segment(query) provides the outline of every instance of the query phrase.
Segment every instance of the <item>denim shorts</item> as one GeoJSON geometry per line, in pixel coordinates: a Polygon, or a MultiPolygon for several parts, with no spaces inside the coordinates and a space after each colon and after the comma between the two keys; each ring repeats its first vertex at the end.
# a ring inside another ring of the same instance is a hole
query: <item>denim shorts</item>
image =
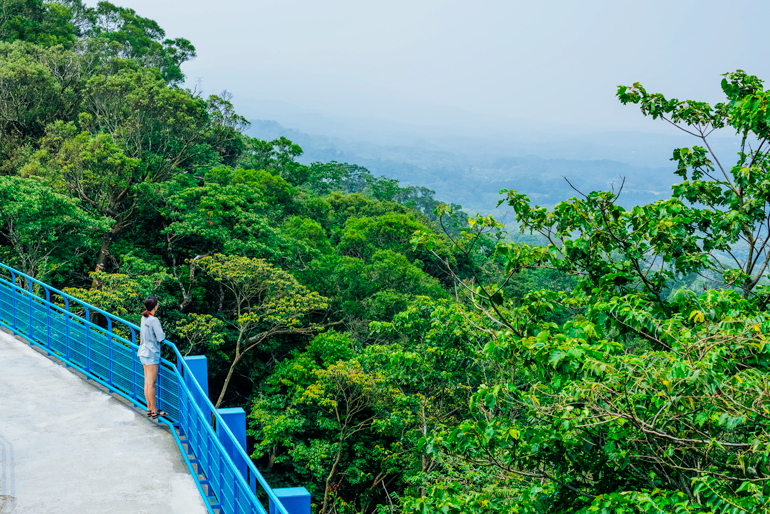
{"type": "Polygon", "coordinates": [[[159,364],[160,360],[160,354],[158,353],[154,353],[147,357],[139,356],[140,361],[144,365],[152,365],[159,364]]]}

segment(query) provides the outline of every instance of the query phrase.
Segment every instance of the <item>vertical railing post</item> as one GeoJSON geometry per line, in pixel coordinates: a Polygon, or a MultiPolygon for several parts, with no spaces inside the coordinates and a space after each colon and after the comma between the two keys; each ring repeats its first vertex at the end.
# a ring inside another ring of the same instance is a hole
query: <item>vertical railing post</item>
{"type": "Polygon", "coordinates": [[[108,384],[111,386],[108,389],[109,394],[113,394],[113,350],[112,327],[112,321],[111,317],[107,316],[108,333],[107,334],[108,342],[107,340],[108,348],[108,384]]]}
{"type": "Polygon", "coordinates": [[[11,286],[12,304],[13,322],[12,327],[15,333],[18,333],[17,318],[17,294],[16,277],[15,273],[11,270],[11,286]]]}
{"type": "Polygon", "coordinates": [[[50,356],[51,344],[51,304],[50,299],[51,301],[50,289],[47,287],[45,287],[46,297],[46,306],[47,328],[47,346],[49,351],[48,353],[50,356]]]}
{"type": "Polygon", "coordinates": [[[159,362],[158,367],[158,371],[156,383],[156,406],[159,411],[161,411],[163,406],[163,401],[161,396],[162,390],[161,388],[162,380],[163,365],[162,362],[159,362]]]}
{"type": "MultiPolygon", "coordinates": [[[[0,315],[2,315],[3,309],[3,297],[2,299],[5,289],[5,287],[0,287],[0,315]]],[[[10,297],[9,299],[9,304],[10,302],[10,297]]]]}
{"type": "Polygon", "coordinates": [[[69,300],[64,296],[65,310],[65,346],[66,366],[69,366],[70,358],[70,321],[69,300]]]}
{"type": "Polygon", "coordinates": [[[222,445],[231,457],[241,475],[249,482],[249,477],[247,473],[248,464],[242,460],[236,446],[240,446],[243,450],[247,452],[246,441],[246,414],[243,408],[222,408],[217,410],[225,424],[229,429],[236,440],[231,439],[222,426],[217,425],[216,430],[217,434],[222,445]]]}
{"type": "Polygon", "coordinates": [[[185,373],[184,380],[187,387],[191,392],[193,399],[198,405],[202,412],[206,412],[207,400],[209,392],[207,368],[207,360],[206,356],[190,356],[183,357],[186,368],[189,373],[185,373]],[[205,397],[202,397],[194,385],[194,380],[197,381],[205,397]]]}
{"type": "MultiPolygon", "coordinates": [[[[199,448],[204,449],[200,452],[205,454],[205,473],[208,474],[212,473],[213,469],[210,442],[205,426],[209,421],[204,417],[202,418],[197,418],[197,422],[198,440],[199,448]]],[[[212,476],[212,480],[216,478],[212,476]]]]}
{"type": "Polygon", "coordinates": [[[224,454],[219,453],[219,457],[218,462],[219,465],[218,474],[219,475],[218,480],[220,492],[217,496],[219,500],[220,504],[223,504],[226,496],[225,491],[225,471],[224,454]]]}
{"type": "MultiPolygon", "coordinates": [[[[90,374],[90,322],[91,316],[88,308],[84,306],[85,314],[84,325],[85,323],[86,345],[86,372],[90,374]]],[[[86,375],[86,381],[88,378],[86,375]]]]}
{"type": "Polygon", "coordinates": [[[186,434],[185,428],[186,428],[185,420],[186,414],[186,398],[183,375],[184,369],[181,365],[181,359],[178,355],[177,359],[178,387],[178,406],[179,410],[178,427],[180,435],[186,434]]]}
{"type": "Polygon", "coordinates": [[[185,399],[186,395],[184,393],[185,386],[184,381],[185,383],[184,375],[185,373],[181,355],[178,351],[176,354],[176,366],[178,381],[178,393],[179,415],[179,421],[177,425],[181,433],[183,430],[183,423],[185,403],[185,399]]]}
{"type": "Polygon", "coordinates": [[[34,328],[33,305],[33,283],[28,277],[26,280],[28,285],[29,307],[29,326],[28,324],[29,331],[29,335],[30,341],[34,339],[34,328]]]}
{"type": "Polygon", "coordinates": [[[238,481],[234,479],[233,501],[234,512],[239,512],[241,511],[240,504],[240,497],[239,492],[238,481]]]}
{"type": "MultiPolygon", "coordinates": [[[[137,377],[137,354],[133,347],[131,348],[132,362],[132,376],[133,392],[134,406],[137,407],[138,405],[137,377]]],[[[132,342],[133,345],[136,345],[136,331],[131,327],[130,327],[132,342]]]]}

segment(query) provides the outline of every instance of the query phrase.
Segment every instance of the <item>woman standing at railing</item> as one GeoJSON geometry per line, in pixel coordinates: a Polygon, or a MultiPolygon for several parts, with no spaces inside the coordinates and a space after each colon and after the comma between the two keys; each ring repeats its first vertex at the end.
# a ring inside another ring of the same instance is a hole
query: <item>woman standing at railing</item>
{"type": "Polygon", "coordinates": [[[160,360],[160,344],[166,339],[160,322],[155,315],[159,305],[156,297],[150,295],[144,302],[145,310],[142,314],[140,329],[140,345],[137,353],[144,368],[144,393],[148,408],[147,416],[156,419],[160,416],[167,416],[166,412],[157,409],[155,392],[160,360]]]}

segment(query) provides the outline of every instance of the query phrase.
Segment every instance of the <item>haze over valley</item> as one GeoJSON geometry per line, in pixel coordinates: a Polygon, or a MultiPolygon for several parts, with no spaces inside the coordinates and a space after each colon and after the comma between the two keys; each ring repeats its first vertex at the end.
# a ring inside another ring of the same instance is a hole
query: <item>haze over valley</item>
{"type": "MultiPolygon", "coordinates": [[[[530,196],[535,203],[548,207],[577,194],[567,181],[582,193],[616,189],[625,181],[619,204],[629,207],[656,201],[670,196],[670,186],[681,179],[673,173],[677,166],[670,160],[673,148],[691,146],[699,141],[688,134],[620,131],[609,132],[577,131],[570,127],[555,126],[550,131],[545,129],[497,131],[487,127],[457,129],[394,123],[381,120],[348,118],[319,113],[306,112],[280,104],[263,110],[273,113],[287,125],[274,120],[252,119],[248,134],[268,141],[283,136],[300,145],[305,153],[297,160],[304,163],[336,161],[363,166],[374,174],[396,179],[406,185],[421,186],[434,190],[438,200],[462,205],[468,213],[503,214],[496,207],[501,189],[513,189],[530,196]]],[[[724,153],[737,151],[736,139],[723,137],[712,142],[716,151],[724,153]]],[[[244,100],[245,112],[259,111],[244,100]]],[[[521,121],[519,125],[527,126],[534,124],[521,121]]]]}

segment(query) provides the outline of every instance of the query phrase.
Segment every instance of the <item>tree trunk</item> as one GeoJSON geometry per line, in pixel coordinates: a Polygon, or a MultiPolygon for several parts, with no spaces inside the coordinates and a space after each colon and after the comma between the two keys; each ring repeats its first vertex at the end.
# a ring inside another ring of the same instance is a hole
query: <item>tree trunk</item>
{"type": "Polygon", "coordinates": [[[221,313],[223,309],[224,299],[224,291],[221,282],[218,283],[219,289],[219,295],[218,308],[217,313],[221,313]]]}
{"type": "MultiPolygon", "coordinates": [[[[114,235],[112,231],[103,233],[102,240],[94,272],[103,271],[105,268],[111,245],[114,235]]],[[[92,281],[91,289],[97,289],[100,283],[94,278],[92,281]]]]}
{"type": "Polygon", "coordinates": [[[234,369],[239,360],[240,360],[241,356],[240,354],[236,354],[236,356],[233,361],[230,367],[218,399],[215,405],[215,408],[219,408],[223,400],[228,386],[234,371],[234,369]]]}
{"type": "Polygon", "coordinates": [[[172,259],[172,273],[178,284],[184,300],[179,305],[179,309],[182,313],[186,307],[192,302],[193,298],[192,290],[195,282],[196,262],[204,256],[202,255],[197,255],[189,262],[189,287],[186,289],[179,275],[177,262],[175,256],[171,250],[170,240],[167,247],[172,259]]]}
{"type": "Polygon", "coordinates": [[[324,497],[324,501],[322,509],[321,514],[326,514],[329,499],[331,483],[332,480],[336,474],[341,458],[342,449],[344,436],[341,432],[338,444],[338,450],[337,455],[326,481],[325,488],[324,497]]]}
{"type": "MultiPolygon", "coordinates": [[[[429,458],[424,449],[421,456],[421,471],[423,474],[427,472],[429,464],[429,458]]],[[[427,425],[425,421],[423,421],[423,425],[422,430],[424,438],[427,438],[427,425]]],[[[420,497],[423,498],[426,496],[426,491],[424,487],[419,488],[420,497]]]]}

